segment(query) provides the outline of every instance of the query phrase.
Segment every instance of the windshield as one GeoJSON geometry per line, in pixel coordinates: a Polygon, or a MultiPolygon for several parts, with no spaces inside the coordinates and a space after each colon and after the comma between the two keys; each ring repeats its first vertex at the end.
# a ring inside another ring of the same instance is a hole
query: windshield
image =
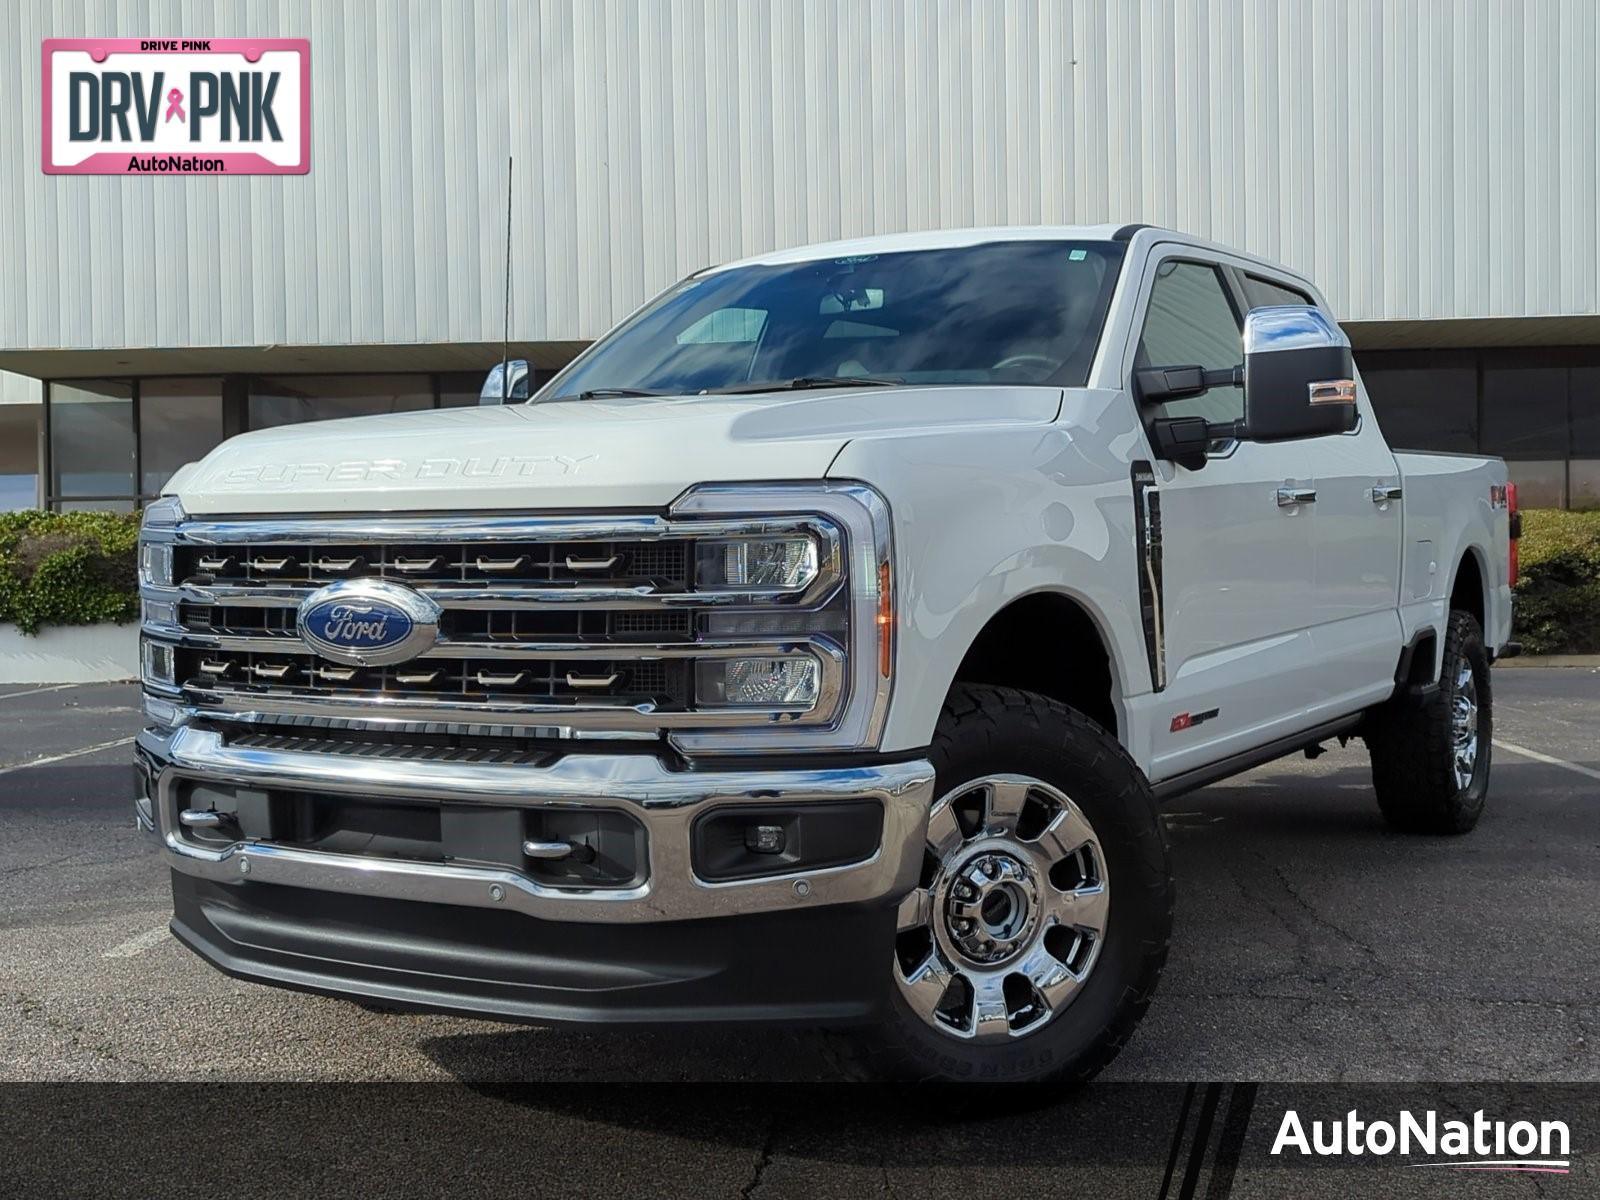
{"type": "Polygon", "coordinates": [[[840,386],[859,379],[912,384],[1039,384],[1081,386],[1086,380],[1125,248],[1120,243],[1055,241],[1011,242],[736,268],[691,278],[664,294],[545,386],[538,399],[569,398],[588,394],[729,392],[793,386],[840,386]]]}

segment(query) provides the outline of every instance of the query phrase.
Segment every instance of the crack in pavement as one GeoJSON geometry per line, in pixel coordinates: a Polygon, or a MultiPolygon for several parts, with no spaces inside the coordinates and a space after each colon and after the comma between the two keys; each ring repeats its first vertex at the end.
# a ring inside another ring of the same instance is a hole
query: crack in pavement
{"type": "Polygon", "coordinates": [[[770,1118],[765,1133],[753,1174],[748,1182],[741,1188],[740,1193],[743,1200],[749,1200],[761,1184],[765,1173],[772,1162],[776,1127],[776,1118],[770,1118]]]}

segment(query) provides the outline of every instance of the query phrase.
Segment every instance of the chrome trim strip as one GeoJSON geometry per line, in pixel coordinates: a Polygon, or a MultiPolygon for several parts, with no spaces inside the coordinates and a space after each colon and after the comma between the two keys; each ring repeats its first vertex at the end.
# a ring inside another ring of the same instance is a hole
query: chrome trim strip
{"type": "Polygon", "coordinates": [[[437,763],[418,759],[373,759],[229,746],[215,733],[182,727],[167,737],[146,729],[138,747],[157,764],[156,809],[167,864],[177,872],[221,882],[272,884],[474,907],[511,909],[533,917],[564,921],[645,922],[691,919],[891,899],[912,887],[919,872],[935,773],[927,761],[812,770],[671,772],[652,756],[568,755],[545,767],[437,763]],[[539,808],[627,810],[646,825],[649,865],[646,881],[635,887],[586,891],[549,887],[516,870],[311,851],[258,841],[238,841],[224,847],[195,844],[183,836],[179,822],[179,781],[191,779],[259,787],[539,808]],[[702,812],[717,805],[780,805],[844,799],[878,799],[885,808],[880,851],[858,864],[760,879],[707,883],[692,873],[690,825],[702,812]]]}
{"type": "Polygon", "coordinates": [[[261,543],[331,544],[369,542],[377,544],[467,541],[620,541],[714,537],[726,534],[744,536],[807,531],[812,524],[792,516],[762,517],[723,521],[672,522],[658,515],[643,514],[598,518],[582,518],[530,515],[445,517],[389,516],[354,516],[346,518],[250,517],[185,520],[177,529],[177,544],[218,545],[261,543]]]}
{"type": "MultiPolygon", "coordinates": [[[[441,608],[466,610],[567,609],[579,604],[598,610],[645,610],[666,607],[744,607],[777,605],[807,607],[824,603],[839,582],[837,573],[821,570],[810,588],[801,592],[763,591],[659,592],[647,586],[608,588],[604,587],[495,585],[421,585],[412,589],[441,608]]],[[[188,583],[172,588],[142,588],[144,598],[210,605],[271,608],[295,608],[325,584],[298,584],[274,586],[247,584],[209,585],[188,583]]]]}
{"type": "MultiPolygon", "coordinates": [[[[823,654],[838,657],[838,650],[824,638],[776,634],[767,639],[661,643],[633,642],[547,642],[444,640],[408,662],[446,659],[501,658],[642,661],[673,659],[751,657],[775,657],[801,650],[818,650],[823,654]]],[[[295,635],[232,635],[201,631],[172,631],[147,627],[145,633],[184,648],[299,655],[315,653],[295,635]]]]}

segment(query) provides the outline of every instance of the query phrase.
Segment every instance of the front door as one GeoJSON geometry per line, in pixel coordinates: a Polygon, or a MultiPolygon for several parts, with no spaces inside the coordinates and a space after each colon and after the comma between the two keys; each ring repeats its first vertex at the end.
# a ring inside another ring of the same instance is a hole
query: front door
{"type": "MultiPolygon", "coordinates": [[[[1306,498],[1318,489],[1307,442],[1257,443],[1217,443],[1198,471],[1151,458],[1143,493],[1154,492],[1159,527],[1156,690],[1149,713],[1151,779],[1160,780],[1306,727],[1304,713],[1317,694],[1311,672],[1316,603],[1314,534],[1315,502],[1306,498]]],[[[1146,366],[1197,364],[1215,370],[1241,364],[1244,300],[1222,263],[1199,258],[1191,247],[1150,259],[1143,287],[1143,313],[1128,372],[1146,366]]],[[[1215,423],[1242,417],[1242,391],[1218,387],[1199,396],[1148,406],[1142,416],[1202,415],[1215,423]]]]}

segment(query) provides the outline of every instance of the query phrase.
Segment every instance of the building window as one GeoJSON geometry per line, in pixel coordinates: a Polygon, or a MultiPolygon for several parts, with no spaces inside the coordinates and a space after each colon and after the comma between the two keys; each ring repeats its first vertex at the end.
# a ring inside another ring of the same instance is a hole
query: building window
{"type": "Polygon", "coordinates": [[[87,380],[51,384],[49,391],[49,419],[51,462],[51,492],[53,506],[63,510],[86,509],[129,511],[135,507],[135,478],[136,446],[133,397],[135,388],[129,381],[87,380]]]}
{"type": "Polygon", "coordinates": [[[222,380],[218,377],[177,377],[141,379],[138,386],[140,469],[140,493],[146,498],[153,498],[180,467],[200,459],[224,439],[222,380]]]}
{"type": "Polygon", "coordinates": [[[39,480],[38,471],[40,406],[0,403],[0,511],[12,511],[36,508],[39,503],[39,480]]]}
{"type": "Polygon", "coordinates": [[[325,376],[281,376],[252,378],[249,383],[248,422],[251,430],[312,421],[426,409],[436,406],[432,379],[429,375],[333,375],[325,376]]]}
{"type": "Polygon", "coordinates": [[[1358,356],[1358,367],[1378,420],[1390,445],[1396,448],[1465,453],[1479,452],[1479,436],[1477,411],[1478,369],[1475,351],[1419,351],[1365,352],[1358,356]]]}

